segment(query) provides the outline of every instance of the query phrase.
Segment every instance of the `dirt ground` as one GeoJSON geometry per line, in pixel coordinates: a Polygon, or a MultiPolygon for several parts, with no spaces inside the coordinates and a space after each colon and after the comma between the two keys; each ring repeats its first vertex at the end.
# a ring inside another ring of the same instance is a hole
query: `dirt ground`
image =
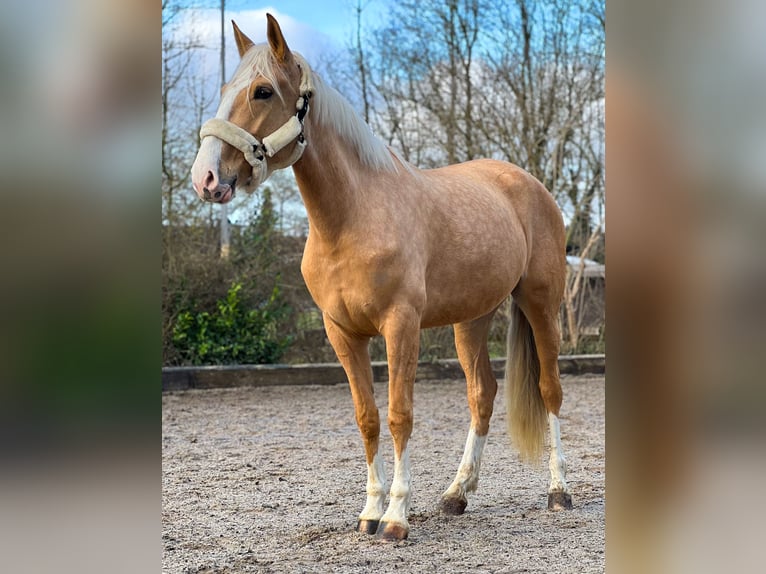
{"type": "MultiPolygon", "coordinates": [[[[413,487],[409,539],[388,544],[354,531],[357,515],[364,506],[366,473],[362,443],[355,423],[350,392],[346,385],[254,388],[176,392],[163,394],[163,572],[185,574],[269,572],[350,572],[604,573],[605,486],[604,463],[604,377],[563,377],[564,403],[561,414],[562,441],[568,461],[568,481],[575,509],[567,512],[546,511],[548,475],[547,463],[537,468],[522,465],[507,438],[502,390],[499,394],[482,464],[480,484],[462,517],[441,516],[437,500],[455,475],[470,422],[463,381],[418,381],[415,388],[415,419],[411,447],[413,487]]],[[[390,436],[384,422],[381,445],[390,484],[393,458],[390,436]]],[[[376,384],[375,391],[383,420],[387,409],[386,384],[376,384]]]]}

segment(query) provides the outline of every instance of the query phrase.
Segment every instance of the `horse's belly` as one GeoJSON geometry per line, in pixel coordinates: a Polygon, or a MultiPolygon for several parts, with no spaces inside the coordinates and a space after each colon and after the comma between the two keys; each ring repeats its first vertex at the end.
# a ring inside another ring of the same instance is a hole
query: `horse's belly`
{"type": "Polygon", "coordinates": [[[436,258],[430,269],[427,280],[427,304],[423,318],[423,327],[431,327],[468,321],[482,316],[490,312],[503,302],[518,283],[526,266],[526,250],[522,248],[524,244],[522,239],[502,243],[508,246],[516,246],[516,249],[510,248],[457,249],[451,250],[447,249],[436,258]]]}
{"type": "Polygon", "coordinates": [[[463,281],[430,285],[428,291],[428,302],[423,316],[422,327],[426,328],[459,323],[472,320],[485,315],[493,310],[506,299],[520,279],[521,274],[520,269],[517,274],[510,274],[503,276],[497,276],[483,280],[479,278],[470,279],[470,274],[463,281]]]}

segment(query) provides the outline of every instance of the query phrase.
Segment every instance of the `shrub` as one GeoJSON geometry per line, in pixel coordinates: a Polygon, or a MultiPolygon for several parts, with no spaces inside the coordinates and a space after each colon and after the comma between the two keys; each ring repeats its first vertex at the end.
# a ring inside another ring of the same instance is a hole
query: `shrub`
{"type": "Polygon", "coordinates": [[[222,364],[271,363],[278,362],[291,340],[291,336],[280,336],[277,329],[279,321],[291,312],[282,299],[279,288],[275,286],[267,300],[254,308],[247,309],[240,298],[242,283],[234,282],[225,297],[217,302],[215,312],[184,310],[178,314],[173,329],[173,343],[185,364],[222,364]]]}

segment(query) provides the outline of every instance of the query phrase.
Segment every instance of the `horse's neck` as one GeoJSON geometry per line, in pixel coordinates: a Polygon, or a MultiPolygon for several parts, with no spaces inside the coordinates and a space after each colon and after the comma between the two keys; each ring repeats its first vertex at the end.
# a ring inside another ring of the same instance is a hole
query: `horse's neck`
{"type": "Polygon", "coordinates": [[[330,128],[325,127],[311,126],[312,130],[307,130],[307,146],[301,158],[293,167],[298,185],[308,216],[312,232],[327,240],[332,241],[340,235],[358,213],[371,187],[365,184],[372,175],[372,169],[363,163],[347,141],[330,128]]]}

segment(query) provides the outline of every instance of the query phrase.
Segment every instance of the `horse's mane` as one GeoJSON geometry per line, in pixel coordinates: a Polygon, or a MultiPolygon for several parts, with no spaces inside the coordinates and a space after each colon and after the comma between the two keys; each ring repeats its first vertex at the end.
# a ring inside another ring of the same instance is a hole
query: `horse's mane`
{"type": "Polygon", "coordinates": [[[318,124],[329,126],[350,143],[358,151],[360,159],[366,164],[371,167],[382,170],[396,171],[396,165],[389,149],[382,140],[375,136],[371,129],[350,104],[338,91],[324,83],[320,76],[313,74],[316,95],[312,100],[311,112],[316,112],[316,120],[318,124]]]}
{"type": "MultiPolygon", "coordinates": [[[[324,83],[320,76],[312,71],[314,94],[311,100],[309,114],[316,123],[330,128],[347,141],[357,150],[360,160],[370,167],[381,170],[398,171],[390,150],[383,141],[377,137],[350,104],[338,91],[324,83]]],[[[250,84],[256,76],[261,75],[271,83],[277,96],[283,99],[278,86],[278,74],[267,43],[254,45],[243,57],[237,70],[229,83],[232,88],[237,92],[250,84]]]]}

